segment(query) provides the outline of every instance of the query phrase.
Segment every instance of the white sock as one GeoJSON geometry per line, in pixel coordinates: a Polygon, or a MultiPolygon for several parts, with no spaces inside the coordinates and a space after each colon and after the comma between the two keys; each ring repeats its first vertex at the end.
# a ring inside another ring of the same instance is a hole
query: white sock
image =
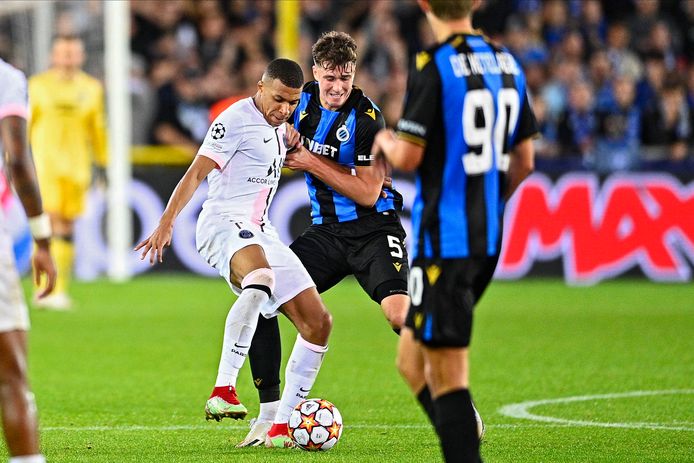
{"type": "Polygon", "coordinates": [[[314,383],[322,362],[323,357],[328,348],[327,346],[320,346],[308,342],[298,335],[285,372],[285,384],[277,413],[274,420],[275,423],[286,423],[294,407],[307,398],[314,383]]]}
{"type": "Polygon", "coordinates": [[[248,353],[257,324],[260,307],[268,301],[269,297],[266,292],[253,288],[245,288],[237,300],[232,306],[226,320],[221,358],[215,383],[215,387],[226,386],[235,386],[238,375],[248,353]]]}
{"type": "Polygon", "coordinates": [[[45,457],[41,454],[35,454],[33,455],[29,455],[10,457],[9,463],[46,463],[45,457]]]}
{"type": "Polygon", "coordinates": [[[260,421],[272,421],[274,420],[278,410],[280,402],[279,400],[275,401],[263,403],[260,403],[260,409],[258,419],[260,421]]]}

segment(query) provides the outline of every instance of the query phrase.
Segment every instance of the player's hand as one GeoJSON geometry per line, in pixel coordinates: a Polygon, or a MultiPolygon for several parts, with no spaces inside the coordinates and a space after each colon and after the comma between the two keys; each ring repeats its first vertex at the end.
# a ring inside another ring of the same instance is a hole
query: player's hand
{"type": "Polygon", "coordinates": [[[387,191],[385,190],[389,190],[392,189],[392,178],[387,176],[385,176],[383,181],[381,195],[384,199],[387,199],[388,195],[387,191]]]}
{"type": "Polygon", "coordinates": [[[293,152],[298,149],[301,145],[300,136],[299,132],[291,125],[286,126],[287,129],[284,138],[285,147],[287,148],[287,152],[293,152]]]}
{"type": "Polygon", "coordinates": [[[37,286],[41,286],[42,277],[45,276],[46,285],[42,291],[36,296],[40,299],[51,293],[55,287],[57,274],[53,259],[50,254],[50,248],[46,239],[46,243],[38,243],[32,258],[34,282],[37,286]]]}
{"type": "Polygon", "coordinates": [[[300,145],[295,151],[287,154],[283,166],[289,168],[293,170],[300,170],[309,171],[310,169],[312,159],[312,155],[304,146],[300,145]]]}
{"type": "Polygon", "coordinates": [[[149,253],[149,259],[150,265],[154,265],[155,261],[159,263],[163,262],[163,248],[170,246],[173,232],[173,224],[169,225],[160,223],[159,225],[150,236],[138,244],[134,249],[136,251],[143,249],[140,259],[144,260],[149,253]]]}

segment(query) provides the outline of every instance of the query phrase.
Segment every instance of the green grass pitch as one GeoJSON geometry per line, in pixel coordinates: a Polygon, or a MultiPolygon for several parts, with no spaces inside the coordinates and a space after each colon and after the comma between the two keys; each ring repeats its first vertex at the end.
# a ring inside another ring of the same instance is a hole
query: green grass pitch
{"type": "MultiPolygon", "coordinates": [[[[232,446],[246,435],[247,421],[205,422],[203,408],[216,374],[224,320],[233,297],[222,280],[172,275],[138,277],[128,284],[75,283],[73,293],[79,307],[68,313],[32,311],[33,326],[30,341],[30,375],[40,410],[42,447],[50,462],[266,462],[285,461],[352,462],[441,462],[435,435],[393,367],[397,340],[379,310],[350,279],[324,295],[326,303],[334,315],[334,329],[325,363],[311,395],[332,400],[344,415],[345,430],[338,447],[326,453],[309,453],[298,450],[236,449],[232,446]]],[[[494,282],[477,309],[472,348],[472,392],[488,427],[482,453],[488,462],[694,462],[694,285],[657,285],[640,280],[610,282],[587,288],[571,288],[556,280],[525,280],[517,282],[494,282]],[[514,418],[501,413],[500,408],[516,403],[613,393],[604,398],[544,403],[523,410],[553,421],[514,418]]],[[[257,396],[246,365],[239,380],[240,397],[254,415],[257,411],[257,396]]],[[[282,325],[285,360],[294,341],[295,331],[284,319],[282,325]]]]}

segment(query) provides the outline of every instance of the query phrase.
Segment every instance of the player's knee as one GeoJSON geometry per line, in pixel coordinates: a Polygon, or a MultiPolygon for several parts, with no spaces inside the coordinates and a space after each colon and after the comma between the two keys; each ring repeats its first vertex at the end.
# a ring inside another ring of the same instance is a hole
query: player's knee
{"type": "Polygon", "coordinates": [[[261,290],[267,293],[270,298],[275,288],[275,276],[273,270],[269,268],[259,268],[248,273],[242,280],[241,285],[242,290],[247,288],[251,288],[261,290]]]}
{"type": "Polygon", "coordinates": [[[326,344],[332,328],[332,316],[324,307],[320,312],[304,321],[306,326],[305,333],[302,333],[302,337],[308,341],[320,345],[324,345],[326,344]]]}
{"type": "Polygon", "coordinates": [[[395,294],[384,299],[381,304],[384,314],[392,328],[395,330],[399,330],[404,326],[409,306],[409,297],[404,294],[395,294]]]}
{"type": "Polygon", "coordinates": [[[331,314],[327,310],[323,309],[315,324],[314,328],[319,336],[319,337],[327,339],[331,331],[333,322],[331,314]]]}
{"type": "Polygon", "coordinates": [[[396,359],[396,365],[399,372],[408,384],[412,385],[416,383],[421,382],[421,378],[423,378],[423,372],[421,372],[419,366],[410,357],[405,355],[404,356],[402,352],[398,352],[396,359]]]}
{"type": "Polygon", "coordinates": [[[19,393],[29,392],[25,368],[18,362],[8,361],[10,362],[3,362],[2,368],[0,368],[0,394],[16,396],[19,393]]]}

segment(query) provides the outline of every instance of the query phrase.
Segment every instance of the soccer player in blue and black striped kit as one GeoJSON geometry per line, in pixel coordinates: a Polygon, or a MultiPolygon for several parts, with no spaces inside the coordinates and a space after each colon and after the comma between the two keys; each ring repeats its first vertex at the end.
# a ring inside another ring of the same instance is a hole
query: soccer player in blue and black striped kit
{"type": "Polygon", "coordinates": [[[446,462],[481,462],[475,418],[468,383],[468,355],[474,307],[492,278],[500,253],[504,204],[516,188],[532,172],[534,155],[531,139],[537,134],[537,125],[528,101],[524,74],[515,59],[503,48],[496,46],[472,28],[471,13],[479,2],[472,0],[419,0],[439,44],[418,55],[409,77],[405,106],[396,133],[380,131],[374,142],[374,153],[381,153],[396,168],[417,173],[417,194],[413,210],[414,251],[409,287],[412,302],[399,344],[398,367],[435,426],[446,462]]]}
{"type": "MultiPolygon", "coordinates": [[[[386,125],[379,109],[353,82],[356,69],[356,41],[346,33],[333,31],[324,33],[312,48],[314,81],[305,84],[293,118],[293,125],[300,133],[303,147],[288,155],[283,166],[304,171],[310,199],[312,224],[289,246],[300,259],[321,293],[331,288],[348,275],[353,275],[370,297],[381,306],[385,317],[394,331],[399,331],[404,322],[409,305],[407,293],[408,258],[404,243],[405,235],[397,214],[402,210],[402,198],[386,177],[386,166],[382,159],[374,163],[371,153],[374,136],[386,125]]],[[[265,427],[271,422],[279,398],[280,336],[277,321],[260,317],[249,353],[252,375],[260,396],[260,413],[240,447],[261,445],[265,427]]]]}

